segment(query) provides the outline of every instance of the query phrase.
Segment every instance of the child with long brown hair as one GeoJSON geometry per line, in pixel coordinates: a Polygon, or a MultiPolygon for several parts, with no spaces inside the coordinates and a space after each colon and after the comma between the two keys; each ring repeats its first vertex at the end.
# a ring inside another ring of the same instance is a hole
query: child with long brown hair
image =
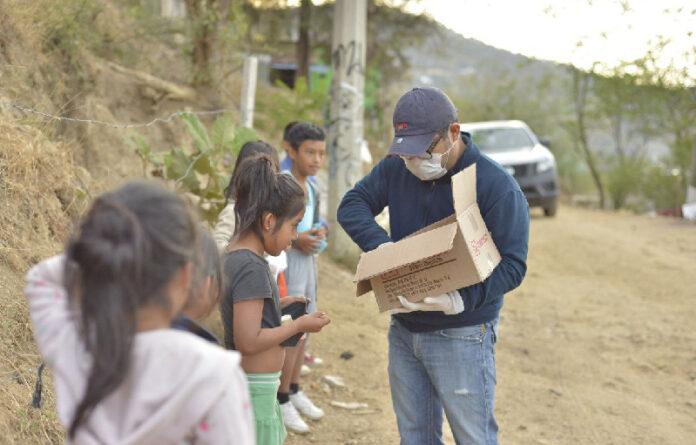
{"type": "MultiPolygon", "coordinates": [[[[280,382],[279,378],[284,359],[284,346],[290,346],[287,340],[301,332],[319,332],[329,321],[328,317],[320,312],[302,316],[293,321],[281,325],[281,302],[277,285],[263,253],[275,256],[287,248],[297,236],[297,227],[305,212],[304,192],[292,177],[278,172],[273,160],[266,155],[261,154],[244,161],[235,173],[234,194],[236,224],[235,237],[224,258],[224,274],[226,284],[221,306],[226,346],[242,352],[242,367],[247,374],[256,424],[257,440],[260,445],[274,445],[283,443],[286,434],[276,395],[280,382]]],[[[305,301],[305,297],[285,297],[282,304],[289,304],[295,301],[305,301]]]]}
{"type": "Polygon", "coordinates": [[[43,359],[53,369],[59,419],[68,430],[69,442],[77,444],[110,443],[133,444],[147,443],[168,444],[193,443],[224,444],[254,444],[255,440],[246,379],[240,367],[240,355],[178,330],[169,329],[172,318],[181,311],[189,295],[197,244],[196,223],[184,200],[157,184],[146,182],[131,182],[96,199],[68,242],[65,254],[46,260],[29,270],[25,292],[28,297],[36,342],[43,359]]]}

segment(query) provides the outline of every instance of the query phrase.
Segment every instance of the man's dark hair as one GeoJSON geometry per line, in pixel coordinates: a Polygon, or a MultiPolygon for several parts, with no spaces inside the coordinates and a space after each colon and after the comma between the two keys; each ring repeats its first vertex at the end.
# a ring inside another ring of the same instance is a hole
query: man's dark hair
{"type": "Polygon", "coordinates": [[[321,141],[325,141],[325,133],[320,127],[312,123],[300,122],[291,127],[288,137],[288,141],[293,149],[297,151],[302,143],[307,140],[321,141]]]}
{"type": "Polygon", "coordinates": [[[297,124],[298,124],[298,121],[290,121],[285,127],[283,133],[283,141],[289,141],[289,134],[291,129],[297,124]]]}

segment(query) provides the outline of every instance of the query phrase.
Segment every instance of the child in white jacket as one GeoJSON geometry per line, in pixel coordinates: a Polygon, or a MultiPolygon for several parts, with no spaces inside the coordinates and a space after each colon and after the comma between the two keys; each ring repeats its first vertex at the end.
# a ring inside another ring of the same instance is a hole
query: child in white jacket
{"type": "Polygon", "coordinates": [[[59,419],[68,431],[69,442],[78,444],[255,444],[255,435],[246,379],[240,367],[240,354],[223,349],[186,332],[169,329],[170,321],[181,309],[188,295],[196,242],[196,225],[183,200],[162,187],[143,182],[133,182],[97,198],[67,246],[66,254],[43,261],[28,272],[25,292],[28,297],[36,342],[43,359],[53,369],[59,419]]]}

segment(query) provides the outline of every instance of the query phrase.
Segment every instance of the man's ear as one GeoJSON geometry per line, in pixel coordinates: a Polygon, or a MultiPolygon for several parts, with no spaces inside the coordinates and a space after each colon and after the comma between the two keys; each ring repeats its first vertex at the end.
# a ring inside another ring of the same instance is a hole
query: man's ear
{"type": "Polygon", "coordinates": [[[459,123],[454,123],[450,125],[449,132],[450,142],[456,142],[460,137],[460,127],[459,123]]]}

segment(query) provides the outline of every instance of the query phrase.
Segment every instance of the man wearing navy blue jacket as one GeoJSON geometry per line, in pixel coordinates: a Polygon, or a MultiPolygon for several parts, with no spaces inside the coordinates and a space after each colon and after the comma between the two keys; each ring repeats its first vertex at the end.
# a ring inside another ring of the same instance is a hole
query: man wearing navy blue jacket
{"type": "Polygon", "coordinates": [[[400,297],[403,308],[392,310],[392,320],[389,332],[389,374],[392,398],[402,445],[442,444],[443,407],[457,444],[497,444],[498,427],[494,417],[494,395],[496,379],[494,346],[497,340],[497,324],[504,294],[519,286],[525,274],[529,232],[529,213],[527,201],[516,182],[502,167],[480,152],[467,133],[461,133],[454,105],[443,92],[435,88],[415,88],[402,96],[395,108],[393,119],[395,137],[387,156],[343,198],[338,210],[338,221],[363,251],[369,251],[387,243],[397,241],[454,213],[451,176],[476,163],[477,176],[476,183],[477,201],[483,218],[501,255],[501,262],[484,282],[414,303],[400,297]],[[391,236],[373,219],[388,205],[391,236]]]}

